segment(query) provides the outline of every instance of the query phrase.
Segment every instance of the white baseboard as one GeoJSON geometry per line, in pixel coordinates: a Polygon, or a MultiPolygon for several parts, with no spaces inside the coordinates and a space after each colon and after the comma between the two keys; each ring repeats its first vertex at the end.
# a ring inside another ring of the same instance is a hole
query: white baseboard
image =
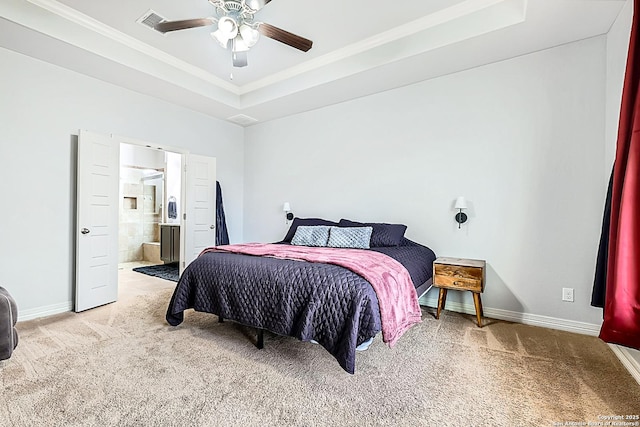
{"type": "Polygon", "coordinates": [[[69,302],[51,305],[28,310],[18,310],[18,322],[29,320],[61,313],[72,311],[73,305],[71,301],[69,302]]]}
{"type": "Polygon", "coordinates": [[[630,354],[629,350],[625,347],[614,344],[609,344],[609,346],[636,381],[640,384],[640,363],[630,354]]]}
{"type": "MultiPolygon", "coordinates": [[[[486,317],[518,323],[577,333],[585,335],[598,336],[600,331],[601,325],[582,322],[534,314],[522,313],[513,311],[483,307],[484,314],[486,317]]],[[[457,312],[468,314],[475,315],[475,306],[451,301],[447,301],[447,308],[457,312]]],[[[422,298],[419,304],[431,307],[437,307],[437,298],[422,298]]]]}

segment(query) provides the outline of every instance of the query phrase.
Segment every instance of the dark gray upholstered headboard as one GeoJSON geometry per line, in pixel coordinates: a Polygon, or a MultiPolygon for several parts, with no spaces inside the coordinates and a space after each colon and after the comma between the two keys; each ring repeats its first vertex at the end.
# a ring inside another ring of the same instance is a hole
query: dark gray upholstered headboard
{"type": "Polygon", "coordinates": [[[16,325],[18,313],[17,312],[17,306],[14,300],[8,292],[4,288],[0,287],[0,360],[4,360],[10,358],[14,350],[18,343],[18,335],[14,326],[16,325]]]}

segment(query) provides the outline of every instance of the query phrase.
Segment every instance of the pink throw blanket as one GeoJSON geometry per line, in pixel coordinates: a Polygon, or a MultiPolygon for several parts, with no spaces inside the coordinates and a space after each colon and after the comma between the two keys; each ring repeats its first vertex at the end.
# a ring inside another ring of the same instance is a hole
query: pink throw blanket
{"type": "Polygon", "coordinates": [[[245,244],[226,245],[208,248],[201,253],[221,251],[258,256],[267,256],[284,259],[300,260],[338,265],[347,268],[365,278],[372,286],[377,295],[380,310],[383,340],[391,347],[395,344],[405,331],[415,324],[421,322],[421,312],[418,302],[418,297],[409,274],[405,267],[393,258],[378,252],[359,249],[344,249],[320,247],[306,247],[275,244],[249,243],[245,244]]]}

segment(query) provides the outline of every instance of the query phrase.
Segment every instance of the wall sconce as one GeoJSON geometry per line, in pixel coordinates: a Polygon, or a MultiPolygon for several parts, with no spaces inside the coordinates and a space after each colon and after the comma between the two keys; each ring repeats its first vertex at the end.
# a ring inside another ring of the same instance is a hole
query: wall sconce
{"type": "Polygon", "coordinates": [[[455,215],[455,219],[459,226],[458,228],[461,228],[461,224],[466,222],[468,218],[466,214],[463,211],[463,209],[467,209],[467,204],[465,199],[463,196],[459,196],[456,200],[454,208],[459,210],[459,212],[455,215]]]}
{"type": "Polygon", "coordinates": [[[290,203],[289,202],[285,202],[283,206],[283,210],[285,213],[286,221],[287,225],[289,221],[293,220],[294,216],[294,215],[291,211],[290,203]]]}

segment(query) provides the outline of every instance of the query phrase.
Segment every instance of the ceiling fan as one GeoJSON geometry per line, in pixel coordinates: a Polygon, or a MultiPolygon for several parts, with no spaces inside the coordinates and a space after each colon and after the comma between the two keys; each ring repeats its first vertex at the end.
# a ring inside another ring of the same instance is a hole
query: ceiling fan
{"type": "Polygon", "coordinates": [[[257,43],[260,34],[305,52],[311,49],[313,42],[307,39],[266,23],[254,21],[254,15],[272,0],[208,0],[216,9],[216,16],[204,18],[161,22],[155,25],[155,29],[163,33],[180,30],[217,24],[217,30],[210,34],[225,50],[231,48],[233,63],[233,67],[243,67],[247,65],[247,51],[257,43]]]}

